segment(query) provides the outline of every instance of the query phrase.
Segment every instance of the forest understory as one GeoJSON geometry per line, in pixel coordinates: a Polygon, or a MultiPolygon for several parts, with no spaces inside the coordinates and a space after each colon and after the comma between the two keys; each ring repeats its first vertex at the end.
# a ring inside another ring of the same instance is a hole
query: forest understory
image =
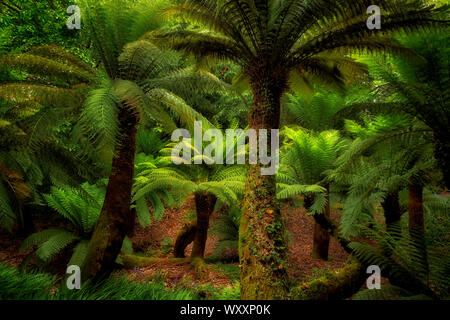
{"type": "Polygon", "coordinates": [[[449,300],[450,290],[450,4],[444,0],[341,0],[45,0],[0,0],[0,300],[449,300]]]}
{"type": "MultiPolygon", "coordinates": [[[[138,225],[132,238],[134,253],[146,256],[157,257],[162,259],[149,266],[143,267],[130,266],[118,268],[114,273],[118,276],[124,276],[134,281],[140,281],[161,276],[164,280],[167,287],[175,286],[184,280],[187,285],[205,285],[210,284],[215,287],[222,288],[233,285],[239,278],[239,262],[216,262],[212,259],[209,263],[207,258],[214,258],[214,250],[217,240],[217,235],[212,234],[207,240],[205,253],[206,267],[200,274],[188,263],[179,263],[169,261],[173,256],[173,247],[162,250],[165,239],[170,238],[168,244],[175,243],[176,238],[179,231],[187,221],[186,217],[194,210],[193,197],[189,197],[183,207],[167,209],[161,221],[153,221],[152,225],[145,228],[138,225]]],[[[292,209],[286,204],[282,211],[286,220],[287,230],[290,234],[289,253],[289,275],[292,281],[299,282],[306,282],[321,275],[321,270],[335,270],[343,267],[348,257],[348,253],[332,238],[330,242],[329,257],[327,261],[312,258],[311,253],[313,242],[313,235],[314,219],[305,212],[304,208],[292,209]]],[[[0,261],[10,266],[19,267],[33,250],[20,251],[20,241],[14,241],[14,236],[3,230],[0,234],[0,261]]],[[[53,227],[64,226],[63,219],[58,225],[50,224],[47,215],[41,217],[37,213],[34,217],[37,232],[53,227]]],[[[63,254],[56,256],[51,264],[51,271],[58,276],[64,276],[67,267],[60,255],[63,254]]],[[[212,228],[216,221],[220,219],[220,212],[214,212],[211,218],[212,228]]],[[[333,211],[331,216],[334,221],[339,221],[339,211],[333,211]]],[[[189,256],[193,244],[186,247],[186,256],[189,256]]],[[[70,253],[71,248],[67,248],[66,255],[70,253]]],[[[52,217],[58,219],[57,213],[52,217]]],[[[388,282],[384,279],[383,283],[388,282]]]]}

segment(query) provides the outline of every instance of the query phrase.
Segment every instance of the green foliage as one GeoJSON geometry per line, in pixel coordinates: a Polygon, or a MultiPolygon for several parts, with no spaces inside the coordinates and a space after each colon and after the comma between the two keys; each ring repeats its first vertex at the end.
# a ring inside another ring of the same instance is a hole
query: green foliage
{"type": "MultiPolygon", "coordinates": [[[[163,156],[159,161],[159,168],[153,163],[141,163],[139,173],[135,180],[133,201],[138,201],[144,197],[154,194],[158,194],[165,193],[170,190],[171,195],[176,194],[178,198],[184,198],[191,194],[206,192],[210,193],[216,196],[220,203],[225,204],[237,203],[238,199],[243,193],[245,182],[245,176],[246,170],[244,166],[240,165],[215,165],[213,159],[204,159],[207,157],[202,155],[202,160],[208,163],[213,163],[210,165],[204,163],[200,165],[189,164],[185,164],[181,157],[182,164],[176,166],[172,164],[172,150],[176,147],[176,143],[169,143],[165,149],[161,150],[163,156]]],[[[193,142],[185,138],[183,142],[189,150],[193,150],[192,161],[199,157],[198,153],[193,142]]],[[[218,148],[225,147],[226,141],[223,141],[223,146],[215,146],[218,148]]],[[[226,154],[222,153],[223,159],[226,159],[226,154]]]]}
{"type": "Polygon", "coordinates": [[[42,1],[20,0],[8,0],[0,2],[0,33],[4,33],[8,34],[9,44],[9,50],[17,52],[23,51],[35,46],[57,43],[68,49],[79,52],[84,52],[83,48],[80,43],[85,44],[78,30],[69,30],[65,24],[69,16],[66,11],[69,6],[73,4],[73,1],[63,0],[42,1]]]}
{"type": "Polygon", "coordinates": [[[326,190],[323,186],[327,183],[325,174],[326,170],[331,169],[339,151],[345,146],[338,131],[326,131],[316,134],[312,132],[310,133],[303,129],[295,130],[287,127],[283,130],[286,137],[285,145],[281,153],[280,169],[277,175],[277,198],[282,199],[287,199],[292,198],[298,195],[314,195],[314,202],[308,210],[311,212],[322,212],[327,202],[325,196],[326,190]]]}
{"type": "Polygon", "coordinates": [[[387,37],[397,31],[415,31],[422,27],[427,28],[439,24],[430,17],[445,17],[446,6],[435,8],[422,2],[394,1],[382,1],[379,5],[383,8],[384,26],[383,33],[373,32],[367,28],[367,7],[372,4],[368,1],[342,1],[333,5],[323,1],[266,1],[208,1],[188,0],[181,4],[170,7],[165,11],[168,16],[181,18],[198,26],[200,28],[171,31],[164,36],[174,39],[173,47],[195,55],[202,65],[218,61],[233,61],[242,67],[237,83],[245,79],[254,85],[259,85],[263,70],[268,77],[277,77],[282,92],[289,87],[294,90],[305,92],[312,91],[312,83],[319,81],[328,85],[341,86],[348,81],[360,81],[366,72],[363,65],[345,56],[348,52],[369,53],[395,53],[412,54],[396,41],[387,37]],[[267,70],[262,69],[270,66],[267,70]]]}
{"type": "Polygon", "coordinates": [[[238,249],[239,235],[239,229],[241,217],[241,211],[239,207],[233,206],[224,213],[220,214],[220,219],[213,224],[212,229],[212,233],[218,236],[218,239],[214,248],[214,254],[218,256],[222,260],[228,260],[235,261],[239,259],[238,249]]]}
{"type": "Polygon", "coordinates": [[[161,243],[161,252],[163,252],[165,254],[169,254],[173,247],[173,242],[171,238],[166,236],[165,236],[161,243]]]}
{"type": "Polygon", "coordinates": [[[390,113],[390,114],[371,117],[367,115],[362,118],[362,125],[355,121],[346,120],[346,130],[356,137],[336,161],[336,169],[327,172],[329,179],[348,188],[347,196],[344,202],[344,208],[341,223],[341,234],[345,237],[358,234],[358,224],[367,219],[371,220],[374,214],[376,206],[390,193],[395,193],[405,188],[411,183],[429,183],[435,164],[427,137],[427,129],[406,115],[390,113]]]}
{"type": "Polygon", "coordinates": [[[59,286],[57,281],[53,276],[43,273],[25,272],[0,264],[0,282],[2,289],[0,293],[0,299],[5,300],[190,300],[195,298],[195,294],[185,289],[166,289],[163,282],[159,281],[144,283],[133,282],[124,278],[112,278],[96,285],[85,284],[80,290],[68,290],[63,281],[59,286]]]}
{"type": "Polygon", "coordinates": [[[200,285],[193,288],[192,291],[196,293],[199,299],[204,300],[202,299],[211,300],[240,300],[240,287],[239,282],[235,281],[233,285],[222,288],[217,288],[210,285],[200,285]]]}
{"type": "Polygon", "coordinates": [[[417,118],[429,127],[434,135],[429,139],[434,145],[434,154],[443,173],[444,184],[449,184],[450,176],[448,169],[449,158],[448,131],[449,120],[448,116],[449,112],[450,82],[448,54],[448,48],[449,38],[448,33],[445,29],[441,32],[435,32],[426,37],[419,37],[415,35],[401,37],[402,44],[418,53],[421,58],[414,61],[405,61],[399,58],[386,61],[376,61],[370,64],[373,74],[377,76],[380,83],[379,90],[382,95],[388,96],[391,101],[391,110],[398,112],[405,113],[417,118]]]}
{"type": "MultiPolygon", "coordinates": [[[[64,227],[46,229],[27,237],[21,246],[23,250],[32,248],[38,264],[47,264],[66,252],[72,252],[69,264],[82,265],[105,197],[105,187],[90,184],[107,176],[115,150],[122,142],[123,128],[127,122],[121,115],[130,110],[138,118],[132,208],[143,228],[164,216],[165,208],[180,205],[189,194],[210,193],[218,198],[217,208],[223,205],[228,209],[212,227],[219,238],[211,261],[237,259],[241,201],[247,177],[246,167],[236,165],[173,165],[169,156],[177,143],[168,143],[169,133],[181,126],[192,132],[194,121],[201,121],[204,129],[247,128],[250,105],[258,105],[260,97],[274,99],[263,111],[281,113],[281,124],[286,126],[277,181],[277,197],[281,200],[303,196],[311,214],[322,212],[327,203],[327,191],[342,193],[343,212],[338,235],[340,240],[363,239],[348,245],[361,262],[380,265],[391,283],[380,290],[362,290],[354,299],[436,299],[449,297],[449,199],[438,186],[447,185],[449,178],[449,63],[448,6],[441,1],[380,0],[383,18],[381,31],[369,30],[366,25],[369,0],[326,1],[322,0],[234,1],[196,0],[177,1],[163,0],[78,0],[82,13],[82,30],[68,30],[66,26],[68,1],[5,0],[0,2],[0,204],[0,227],[12,232],[24,225],[24,213],[39,209],[56,211],[68,224],[64,227]],[[423,202],[425,226],[425,241],[406,229],[407,187],[413,183],[424,187],[423,202]],[[399,195],[402,219],[388,231],[379,221],[380,204],[391,194],[399,195]]],[[[166,290],[162,281],[144,284],[113,278],[95,286],[85,285],[81,291],[68,291],[49,275],[23,272],[0,265],[0,299],[239,299],[239,284],[219,290],[209,285],[186,289],[166,290]]],[[[327,270],[308,285],[294,289],[301,297],[328,297],[328,291],[346,285],[347,275],[339,275],[337,283],[330,283],[335,271],[327,270]]],[[[276,221],[263,229],[272,238],[281,242],[283,225],[276,221]]],[[[239,266],[218,264],[217,268],[235,282],[239,275],[239,266]]],[[[214,160],[195,153],[197,146],[185,139],[185,146],[194,153],[190,160],[214,160]]],[[[130,255],[133,249],[130,238],[125,238],[121,252],[130,255]]],[[[168,254],[173,244],[167,235],[161,244],[163,253],[168,254]]],[[[268,255],[268,260],[281,261],[276,252],[268,255]]],[[[354,274],[360,266],[348,268],[354,274]]],[[[265,196],[267,190],[254,190],[265,196]]],[[[270,266],[278,271],[279,263],[270,266]]]]}
{"type": "Polygon", "coordinates": [[[104,188],[100,188],[94,185],[85,183],[78,189],[72,188],[60,189],[53,186],[50,194],[44,195],[44,198],[48,205],[69,222],[74,231],[62,229],[49,229],[33,234],[24,240],[20,250],[25,250],[33,247],[37,247],[34,253],[43,263],[47,263],[65,248],[71,244],[75,245],[70,263],[81,266],[86,254],[88,240],[99,217],[106,191],[104,188]]]}
{"type": "Polygon", "coordinates": [[[427,299],[447,298],[449,294],[448,290],[449,286],[449,255],[438,248],[430,245],[424,250],[421,239],[421,235],[416,232],[403,232],[401,225],[391,226],[396,229],[395,234],[400,236],[395,238],[385,232],[381,226],[374,229],[364,228],[366,234],[377,242],[379,248],[375,248],[369,245],[356,242],[349,243],[349,246],[353,251],[358,259],[368,265],[376,265],[380,266],[382,274],[390,279],[391,286],[382,287],[381,292],[372,294],[365,290],[360,293],[357,298],[365,299],[370,297],[375,299],[384,298],[400,298],[407,297],[412,298],[420,296],[427,299]],[[380,248],[388,248],[391,254],[387,255],[381,252],[380,248]]]}
{"type": "Polygon", "coordinates": [[[137,149],[136,153],[143,153],[154,157],[158,156],[160,150],[164,148],[167,143],[161,138],[161,134],[158,132],[157,128],[153,129],[148,129],[144,127],[140,127],[137,133],[136,139],[137,149]]]}
{"type": "Polygon", "coordinates": [[[310,98],[304,96],[300,94],[286,94],[287,101],[285,105],[286,111],[282,122],[286,125],[298,125],[306,129],[318,132],[335,129],[341,129],[343,125],[343,119],[351,119],[358,116],[358,113],[364,110],[362,104],[373,96],[368,89],[358,87],[350,88],[345,92],[338,93],[316,89],[316,93],[310,98]]]}
{"type": "Polygon", "coordinates": [[[2,290],[0,290],[0,300],[29,300],[33,299],[37,300],[41,299],[45,299],[49,296],[49,292],[56,280],[54,276],[45,273],[41,273],[20,271],[16,268],[7,266],[2,263],[0,266],[0,283],[2,290]]]}

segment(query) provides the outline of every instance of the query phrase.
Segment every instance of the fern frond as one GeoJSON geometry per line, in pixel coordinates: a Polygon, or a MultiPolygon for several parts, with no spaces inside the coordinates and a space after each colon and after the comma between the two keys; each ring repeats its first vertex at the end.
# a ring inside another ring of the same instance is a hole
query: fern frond
{"type": "Polygon", "coordinates": [[[38,246],[38,248],[35,253],[39,258],[45,262],[47,262],[62,250],[70,244],[79,239],[79,237],[68,231],[63,231],[51,237],[45,242],[38,246]]]}

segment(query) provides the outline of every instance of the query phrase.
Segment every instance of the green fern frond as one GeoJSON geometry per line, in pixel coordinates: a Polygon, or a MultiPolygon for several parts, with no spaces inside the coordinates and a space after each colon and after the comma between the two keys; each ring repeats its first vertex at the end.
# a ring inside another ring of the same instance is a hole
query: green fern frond
{"type": "Polygon", "coordinates": [[[366,289],[359,292],[355,295],[353,297],[354,300],[400,300],[405,297],[409,297],[414,295],[412,293],[402,288],[396,286],[390,285],[382,285],[380,289],[366,289]]]}
{"type": "Polygon", "coordinates": [[[73,250],[73,253],[71,258],[68,263],[68,266],[73,265],[79,266],[81,267],[87,254],[87,250],[89,242],[90,241],[84,240],[78,243],[73,250]]]}
{"type": "Polygon", "coordinates": [[[45,262],[47,262],[62,250],[70,244],[79,239],[79,237],[75,235],[68,231],[62,231],[59,233],[54,235],[45,242],[38,246],[38,248],[35,253],[39,258],[45,262]]]}

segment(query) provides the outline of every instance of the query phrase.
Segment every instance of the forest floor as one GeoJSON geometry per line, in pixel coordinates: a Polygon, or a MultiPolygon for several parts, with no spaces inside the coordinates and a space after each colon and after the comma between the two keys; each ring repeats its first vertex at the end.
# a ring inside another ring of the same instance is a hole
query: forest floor
{"type": "MultiPolygon", "coordinates": [[[[289,236],[289,277],[296,282],[304,282],[321,275],[325,271],[342,267],[349,256],[334,239],[330,239],[329,256],[328,261],[311,258],[313,239],[314,220],[303,208],[297,209],[284,205],[282,209],[282,213],[286,220],[286,226],[289,236]]],[[[228,286],[238,279],[239,263],[207,263],[201,275],[196,274],[193,268],[188,265],[178,265],[168,260],[164,263],[159,262],[152,266],[140,268],[134,277],[143,277],[154,276],[160,273],[164,276],[168,285],[175,284],[182,279],[202,284],[210,284],[216,287],[228,286]]],[[[158,257],[172,257],[172,252],[161,253],[165,237],[170,238],[169,243],[174,243],[178,233],[187,221],[188,216],[192,214],[194,206],[193,198],[189,198],[183,206],[177,209],[171,209],[167,210],[162,220],[153,222],[152,226],[146,228],[138,227],[132,240],[134,249],[142,252],[155,251],[160,252],[158,257]]],[[[214,255],[214,250],[218,237],[209,231],[205,254],[206,260],[214,255]]],[[[210,229],[221,216],[216,211],[211,218],[210,229]]],[[[331,213],[332,220],[338,221],[340,216],[336,210],[331,213]]],[[[188,257],[192,248],[192,244],[186,248],[185,253],[188,257]]]]}
{"type": "MultiPolygon", "coordinates": [[[[135,269],[119,270],[115,274],[127,273],[134,279],[160,277],[164,279],[167,286],[171,287],[182,283],[186,285],[211,285],[217,288],[221,288],[232,285],[239,279],[239,266],[237,262],[232,263],[218,262],[214,260],[209,261],[208,257],[212,258],[218,237],[213,233],[209,232],[205,253],[206,263],[200,274],[189,264],[180,264],[169,260],[172,255],[172,247],[179,231],[188,220],[189,216],[193,214],[194,203],[193,198],[189,198],[184,205],[179,208],[168,209],[161,221],[154,221],[151,226],[144,228],[137,226],[132,241],[135,254],[163,258],[152,265],[135,269]]],[[[296,209],[284,204],[282,208],[282,213],[286,220],[286,226],[289,236],[289,277],[296,282],[304,282],[321,275],[328,270],[342,267],[347,259],[348,255],[334,239],[330,239],[329,256],[329,261],[311,258],[313,238],[314,219],[306,214],[304,208],[296,209]]],[[[30,251],[18,252],[23,240],[15,238],[8,233],[0,230],[0,261],[9,265],[19,265],[30,251]]],[[[211,218],[210,229],[220,217],[220,213],[215,212],[211,218]]],[[[340,214],[334,210],[331,215],[333,220],[338,221],[340,214]]],[[[41,230],[46,228],[45,224],[38,221],[36,229],[41,230]]],[[[64,270],[64,264],[56,265],[56,270],[64,270]]],[[[192,244],[186,248],[186,256],[189,256],[192,244]]]]}

